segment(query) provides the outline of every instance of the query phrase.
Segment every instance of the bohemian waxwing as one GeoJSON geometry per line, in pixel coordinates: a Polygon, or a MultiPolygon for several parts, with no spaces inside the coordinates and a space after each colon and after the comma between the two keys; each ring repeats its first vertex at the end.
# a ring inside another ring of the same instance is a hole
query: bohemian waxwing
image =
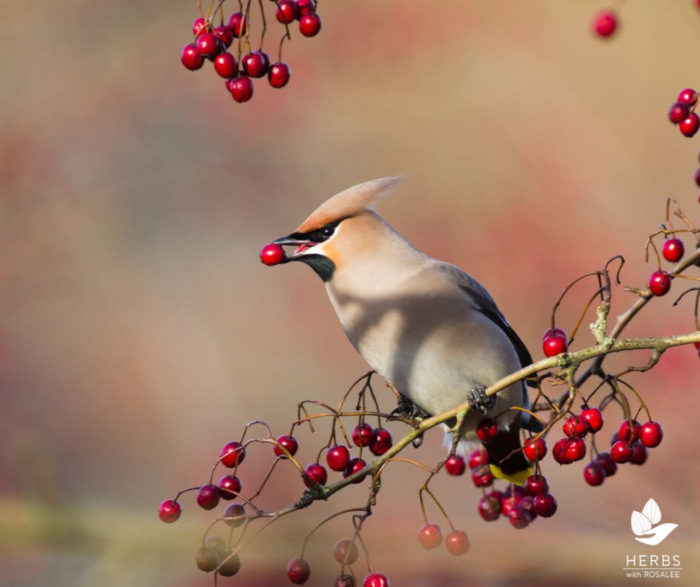
{"type": "Polygon", "coordinates": [[[300,261],[310,266],[323,280],[330,300],[349,339],[368,364],[421,411],[431,415],[439,414],[469,400],[471,405],[461,429],[461,439],[468,441],[477,441],[476,428],[483,418],[497,418],[499,432],[495,439],[485,444],[495,476],[521,484],[532,472],[522,453],[519,432],[522,427],[537,429],[538,422],[520,410],[508,410],[514,406],[527,408],[529,404],[525,383],[519,382],[498,393],[495,399],[484,397],[483,390],[509,374],[533,362],[526,347],[504,318],[488,292],[472,277],[457,267],[431,258],[415,248],[370,208],[381,197],[394,189],[400,178],[388,177],[367,182],[348,189],[330,198],[313,212],[293,233],[276,241],[280,245],[293,245],[297,247],[286,261],[300,261]]]}

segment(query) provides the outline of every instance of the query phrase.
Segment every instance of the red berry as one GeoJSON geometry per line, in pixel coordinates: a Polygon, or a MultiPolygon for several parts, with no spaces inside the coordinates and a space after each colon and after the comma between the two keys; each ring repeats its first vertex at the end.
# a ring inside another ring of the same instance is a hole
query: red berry
{"type": "Polygon", "coordinates": [[[385,574],[377,572],[373,572],[364,577],[363,583],[363,587],[390,587],[390,583],[388,578],[385,574]]]}
{"type": "Polygon", "coordinates": [[[283,247],[278,244],[272,243],[264,246],[260,253],[260,258],[262,263],[268,266],[273,266],[281,263],[286,260],[286,254],[283,247]]]}
{"type": "Polygon", "coordinates": [[[314,37],[320,32],[322,24],[320,16],[314,13],[302,15],[299,21],[299,29],[302,35],[306,37],[314,37]]]}
{"type": "Polygon", "coordinates": [[[643,424],[640,429],[640,441],[645,447],[652,448],[658,446],[661,442],[663,438],[663,430],[660,424],[654,421],[650,421],[643,424]]]}
{"type": "Polygon", "coordinates": [[[695,342],[694,345],[700,357],[700,342],[695,342]]]}
{"type": "Polygon", "coordinates": [[[365,447],[369,446],[372,442],[374,438],[375,432],[371,425],[365,423],[365,424],[356,426],[353,430],[352,435],[353,442],[356,446],[361,447],[365,447]]]}
{"type": "Polygon", "coordinates": [[[200,69],[205,61],[199,53],[195,44],[186,44],[182,50],[181,59],[182,64],[188,69],[192,71],[200,69]]]}
{"type": "Polygon", "coordinates": [[[677,262],[684,256],[684,244],[682,240],[675,238],[665,240],[662,253],[665,259],[670,262],[677,262]]]}
{"type": "Polygon", "coordinates": [[[567,336],[565,332],[561,329],[555,328],[557,329],[548,329],[543,336],[543,352],[548,357],[555,356],[567,351],[568,347],[567,336]]]}
{"type": "MultiPolygon", "coordinates": [[[[293,436],[289,435],[283,435],[277,438],[277,442],[289,452],[293,456],[295,455],[298,449],[298,442],[293,436]]],[[[279,447],[275,445],[274,450],[275,454],[284,458],[288,458],[284,454],[284,453],[279,447]]]]}
{"type": "Polygon", "coordinates": [[[633,420],[624,420],[620,426],[618,433],[619,439],[625,441],[632,442],[636,441],[639,437],[640,431],[640,424],[636,420],[632,419],[633,420]]]}
{"type": "Polygon", "coordinates": [[[268,72],[268,81],[273,88],[282,88],[287,85],[291,75],[291,69],[285,62],[278,62],[271,65],[268,72]]]}
{"type": "Polygon", "coordinates": [[[233,468],[237,465],[239,465],[245,460],[245,449],[239,442],[231,441],[221,447],[220,458],[223,465],[229,468],[233,468]]]}
{"type": "Polygon", "coordinates": [[[202,17],[194,19],[192,26],[192,30],[194,37],[198,36],[203,29],[206,29],[207,25],[206,19],[202,17]]]}
{"type": "Polygon", "coordinates": [[[223,499],[228,500],[234,499],[236,497],[240,494],[241,488],[241,483],[238,477],[231,475],[224,475],[219,481],[218,485],[220,489],[220,494],[223,499]]]}
{"type": "Polygon", "coordinates": [[[357,545],[352,539],[345,538],[340,540],[335,544],[333,552],[335,558],[338,563],[345,564],[352,564],[357,560],[359,553],[357,545]]]}
{"type": "MultiPolygon", "coordinates": [[[[305,470],[306,475],[314,482],[319,485],[325,485],[327,478],[327,472],[325,468],[318,463],[312,463],[307,466],[305,470]]],[[[312,483],[304,476],[304,482],[307,487],[311,487],[312,483]]]]}
{"type": "Polygon", "coordinates": [[[618,19],[616,13],[610,10],[604,10],[596,14],[593,20],[593,27],[594,31],[599,37],[606,38],[611,37],[616,31],[618,24],[618,19]]]}
{"type": "Polygon", "coordinates": [[[518,507],[526,512],[529,516],[530,521],[534,520],[538,516],[534,508],[534,501],[532,496],[526,495],[520,502],[518,507]]]}
{"type": "Polygon", "coordinates": [[[698,95],[696,91],[690,88],[686,88],[680,92],[677,98],[677,102],[684,105],[690,107],[694,106],[698,99],[698,95]]]}
{"type": "Polygon", "coordinates": [[[491,486],[494,480],[494,477],[488,465],[483,465],[475,469],[472,473],[472,481],[476,487],[486,487],[491,486]]]}
{"type": "Polygon", "coordinates": [[[356,587],[356,583],[354,577],[350,575],[341,575],[336,578],[334,583],[334,587],[356,587]]]}
{"type": "Polygon", "coordinates": [[[493,521],[499,518],[501,513],[501,501],[498,499],[489,495],[486,495],[479,500],[478,505],[478,511],[481,517],[486,521],[493,521]]]}
{"type": "Polygon", "coordinates": [[[419,541],[423,548],[427,550],[431,550],[438,547],[442,542],[443,536],[440,527],[435,524],[427,524],[420,527],[418,535],[419,541]]]}
{"type": "Polygon", "coordinates": [[[694,136],[697,132],[700,127],[700,117],[694,112],[690,112],[688,116],[679,124],[679,129],[683,135],[689,138],[694,136]]]}
{"type": "Polygon", "coordinates": [[[584,420],[589,431],[593,433],[597,432],[602,428],[604,421],[603,415],[600,409],[596,408],[587,408],[582,411],[580,417],[584,420]]]}
{"type": "Polygon", "coordinates": [[[202,33],[196,40],[196,44],[197,50],[202,57],[215,57],[220,52],[221,46],[220,42],[216,36],[212,33],[202,33]]]}
{"type": "Polygon", "coordinates": [[[293,0],[280,0],[276,9],[276,17],[279,22],[284,24],[288,24],[294,21],[299,15],[299,11],[297,3],[293,0]]]}
{"type": "Polygon", "coordinates": [[[674,124],[679,124],[688,117],[689,112],[689,108],[684,104],[680,104],[676,102],[670,107],[668,115],[670,121],[674,124]]]}
{"type": "Polygon", "coordinates": [[[386,453],[391,448],[393,443],[391,435],[387,429],[382,428],[375,430],[374,438],[370,446],[370,451],[376,456],[380,456],[386,453]]]}
{"type": "Polygon", "coordinates": [[[211,572],[219,565],[219,558],[215,549],[205,546],[204,546],[199,549],[195,555],[195,561],[198,568],[205,572],[211,572]]]}
{"type": "Polygon", "coordinates": [[[239,103],[243,103],[249,101],[253,95],[253,84],[249,77],[241,76],[240,77],[236,77],[227,81],[227,86],[234,100],[239,103]]]}
{"type": "Polygon", "coordinates": [[[632,454],[630,459],[630,463],[636,465],[642,465],[646,462],[648,455],[648,450],[641,442],[637,441],[632,444],[632,454]]]}
{"type": "Polygon", "coordinates": [[[498,427],[496,422],[488,418],[481,420],[477,428],[477,435],[482,442],[487,443],[493,440],[497,436],[498,432],[498,427]]]}
{"type": "Polygon", "coordinates": [[[531,462],[541,461],[547,453],[547,445],[545,439],[541,437],[536,439],[530,438],[526,439],[524,445],[523,450],[524,456],[531,462]]]}
{"type": "Polygon", "coordinates": [[[228,23],[228,27],[232,30],[234,37],[237,38],[245,35],[247,31],[247,22],[244,16],[241,12],[235,12],[230,15],[228,23]]]}
{"type": "Polygon", "coordinates": [[[310,567],[308,562],[302,558],[292,558],[287,565],[287,575],[290,581],[294,584],[304,584],[309,579],[310,573],[310,567]]]}
{"type": "Polygon", "coordinates": [[[215,36],[221,41],[225,48],[229,48],[233,42],[234,36],[232,29],[227,26],[222,25],[215,28],[214,31],[215,36]]]}
{"type": "Polygon", "coordinates": [[[348,448],[342,444],[328,448],[326,455],[326,459],[329,467],[334,471],[340,472],[346,470],[350,461],[350,454],[348,448]]]}
{"type": "MultiPolygon", "coordinates": [[[[700,168],[697,168],[695,174],[695,181],[698,186],[700,186],[700,168]]],[[[700,198],[699,196],[699,200],[700,202],[700,198]]]]}
{"type": "Polygon", "coordinates": [[[214,62],[214,68],[218,75],[226,79],[234,77],[237,72],[237,65],[235,57],[230,52],[224,52],[215,57],[214,62]]]}
{"type": "Polygon", "coordinates": [[[539,495],[547,493],[549,488],[547,480],[544,476],[540,475],[531,475],[526,481],[524,485],[525,490],[529,495],[533,497],[539,495]]]}
{"type": "Polygon", "coordinates": [[[570,443],[570,439],[566,438],[562,438],[556,442],[553,448],[553,456],[556,461],[560,464],[568,464],[571,462],[567,455],[567,450],[570,443]]]}
{"type": "MultiPolygon", "coordinates": [[[[344,477],[346,478],[366,468],[367,464],[363,459],[357,458],[352,458],[349,463],[343,474],[344,477]]],[[[361,483],[365,478],[367,474],[361,475],[353,482],[356,483],[361,483]]]]}
{"type": "Polygon", "coordinates": [[[518,529],[522,529],[528,526],[533,519],[529,512],[523,507],[517,506],[510,510],[508,517],[510,522],[512,526],[518,529]]]}
{"type": "Polygon", "coordinates": [[[669,291],[671,284],[671,279],[668,273],[662,270],[658,270],[650,275],[649,285],[649,289],[654,296],[663,296],[669,291]]]}
{"type": "Polygon", "coordinates": [[[619,440],[613,444],[610,450],[610,455],[612,460],[616,463],[621,464],[626,463],[630,461],[632,456],[632,449],[631,445],[626,442],[627,441],[619,440]]]}
{"type": "Polygon", "coordinates": [[[601,466],[602,466],[606,477],[612,476],[616,473],[617,469],[617,464],[613,460],[608,452],[601,452],[595,457],[594,461],[601,466]]]}
{"type": "Polygon", "coordinates": [[[160,504],[158,513],[161,520],[166,523],[173,523],[178,520],[182,513],[182,509],[179,503],[174,500],[165,500],[160,504]]]}
{"type": "Polygon", "coordinates": [[[253,51],[243,57],[241,61],[244,72],[251,77],[256,78],[262,77],[267,73],[269,65],[269,57],[263,51],[253,51]]]}
{"type": "Polygon", "coordinates": [[[222,516],[225,520],[226,524],[234,528],[241,526],[246,521],[246,515],[244,506],[237,503],[232,503],[227,506],[224,511],[222,516]]]}
{"type": "Polygon", "coordinates": [[[445,468],[448,474],[454,476],[458,476],[462,475],[465,471],[466,468],[464,456],[457,454],[449,456],[445,463],[445,468]]]}
{"type": "Polygon", "coordinates": [[[557,510],[557,503],[555,498],[550,494],[544,494],[533,497],[533,503],[535,512],[540,516],[544,518],[548,518],[554,515],[557,510]]]}
{"type": "Polygon", "coordinates": [[[522,496],[514,496],[510,497],[507,497],[501,500],[501,511],[505,516],[509,516],[511,511],[516,508],[522,499],[522,496]]]}
{"type": "Polygon", "coordinates": [[[584,437],[588,431],[588,427],[586,422],[583,418],[573,415],[567,419],[567,420],[563,426],[563,430],[566,435],[571,438],[578,437],[584,437]]]}
{"type": "Polygon", "coordinates": [[[489,463],[489,459],[488,454],[485,450],[481,449],[477,449],[472,452],[469,456],[468,464],[470,469],[474,469],[482,465],[489,463]]]}
{"type": "Polygon", "coordinates": [[[569,462],[574,462],[583,459],[586,453],[586,445],[584,440],[580,437],[570,438],[568,444],[566,448],[566,456],[569,462]]]}
{"type": "Polygon", "coordinates": [[[218,504],[220,500],[220,492],[219,487],[209,484],[200,487],[198,491],[196,499],[199,506],[206,510],[214,509],[218,504]]]}
{"type": "Polygon", "coordinates": [[[310,14],[314,13],[316,9],[316,5],[315,0],[297,0],[296,2],[298,9],[299,18],[304,15],[310,14]]]}
{"type": "Polygon", "coordinates": [[[592,486],[598,486],[602,484],[604,480],[605,476],[605,471],[603,466],[593,461],[585,466],[583,472],[584,478],[587,483],[592,486]]]}
{"type": "Polygon", "coordinates": [[[445,543],[448,552],[454,555],[461,555],[467,553],[470,548],[470,541],[466,532],[459,530],[455,530],[446,536],[445,543]]]}
{"type": "Polygon", "coordinates": [[[230,577],[236,574],[240,569],[241,563],[238,554],[232,554],[228,552],[224,554],[223,561],[220,565],[217,570],[218,574],[225,577],[230,577]]]}

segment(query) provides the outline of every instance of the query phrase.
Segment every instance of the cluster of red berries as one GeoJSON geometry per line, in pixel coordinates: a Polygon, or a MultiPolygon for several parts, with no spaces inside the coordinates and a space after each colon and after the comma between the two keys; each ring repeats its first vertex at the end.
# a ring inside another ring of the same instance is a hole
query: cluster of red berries
{"type": "MultiPolygon", "coordinates": [[[[494,481],[494,477],[489,466],[489,457],[485,450],[476,450],[471,453],[469,457],[468,464],[472,477],[473,484],[478,488],[488,487],[492,485],[494,481]]],[[[461,454],[454,454],[449,456],[445,463],[445,469],[450,476],[462,476],[466,470],[467,463],[461,454]]],[[[487,420],[487,425],[478,427],[481,430],[485,430],[491,427],[491,420],[487,420]]]]}
{"type": "Polygon", "coordinates": [[[671,106],[668,113],[669,119],[673,124],[678,125],[680,132],[687,137],[692,137],[697,133],[700,128],[700,118],[694,109],[697,107],[698,96],[697,92],[691,88],[686,88],[679,93],[677,99],[671,106]]]}
{"type": "MultiPolygon", "coordinates": [[[[252,79],[266,77],[273,88],[282,88],[286,86],[291,76],[291,70],[288,64],[280,60],[272,64],[269,56],[262,48],[244,53],[244,47],[250,49],[249,34],[249,11],[232,13],[225,25],[222,17],[221,24],[217,26],[210,20],[202,16],[194,20],[192,27],[194,42],[185,45],[181,54],[181,61],[186,68],[192,71],[201,69],[206,59],[212,61],[217,74],[226,80],[226,86],[235,101],[241,103],[249,101],[253,97],[254,85],[252,79]],[[237,48],[237,57],[228,51],[235,39],[238,39],[237,48]]],[[[321,28],[321,18],[316,12],[315,0],[280,0],[276,5],[276,19],[286,26],[286,32],[283,38],[290,38],[288,25],[295,20],[299,20],[299,30],[303,36],[310,37],[317,35],[321,28]]],[[[259,7],[264,10],[262,3],[259,7]]]]}
{"type": "MultiPolygon", "coordinates": [[[[657,296],[663,296],[670,290],[672,277],[670,273],[664,270],[660,269],[651,274],[649,281],[649,289],[652,295],[657,296]]],[[[684,244],[682,240],[677,238],[667,238],[664,242],[662,250],[662,255],[665,260],[671,263],[676,263],[681,260],[685,252],[684,244]]]]}
{"type": "Polygon", "coordinates": [[[599,37],[604,38],[608,38],[612,37],[618,28],[619,22],[619,17],[613,10],[603,10],[594,15],[591,25],[593,32],[599,37]]]}

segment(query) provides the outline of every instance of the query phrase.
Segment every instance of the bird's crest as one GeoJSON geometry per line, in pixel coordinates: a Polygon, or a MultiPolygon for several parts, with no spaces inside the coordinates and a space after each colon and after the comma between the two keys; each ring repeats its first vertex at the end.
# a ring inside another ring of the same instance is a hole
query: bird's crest
{"type": "Polygon", "coordinates": [[[372,180],[351,187],[331,197],[318,207],[299,227],[296,232],[304,233],[318,229],[329,223],[355,216],[370,208],[380,198],[390,193],[401,180],[401,177],[394,176],[372,180]]]}

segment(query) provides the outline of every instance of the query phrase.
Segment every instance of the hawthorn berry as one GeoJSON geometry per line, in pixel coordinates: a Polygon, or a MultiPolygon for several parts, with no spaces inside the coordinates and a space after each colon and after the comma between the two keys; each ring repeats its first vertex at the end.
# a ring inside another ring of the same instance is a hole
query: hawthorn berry
{"type": "Polygon", "coordinates": [[[343,445],[338,445],[329,447],[326,453],[326,458],[328,465],[333,471],[341,472],[348,468],[350,460],[350,453],[348,448],[343,445]]]}
{"type": "Polygon", "coordinates": [[[219,487],[211,484],[207,484],[200,487],[197,493],[196,499],[199,506],[206,510],[214,509],[219,504],[220,498],[220,492],[219,487]]]}
{"type": "Polygon", "coordinates": [[[298,14],[299,14],[298,18],[301,18],[301,16],[314,13],[316,9],[316,4],[315,0],[295,0],[298,8],[298,14]]]}
{"type": "Polygon", "coordinates": [[[462,530],[455,530],[446,536],[445,543],[447,550],[452,554],[458,556],[468,552],[470,548],[470,541],[466,532],[462,530]]]}
{"type": "Polygon", "coordinates": [[[361,425],[358,425],[353,429],[352,434],[353,443],[359,447],[365,447],[369,446],[372,442],[374,438],[375,432],[371,425],[365,423],[361,425]]]}
{"type": "Polygon", "coordinates": [[[279,22],[285,24],[289,24],[298,18],[299,14],[299,9],[295,0],[280,0],[277,5],[276,12],[276,17],[279,22]]]}
{"type": "Polygon", "coordinates": [[[245,449],[238,441],[230,441],[221,447],[220,458],[223,465],[229,468],[233,468],[242,463],[245,458],[245,449]]]}
{"type": "Polygon", "coordinates": [[[244,505],[237,503],[232,503],[227,506],[224,511],[222,516],[225,520],[226,524],[233,528],[236,528],[242,525],[246,519],[246,515],[244,505]]]}
{"type": "Polygon", "coordinates": [[[552,454],[554,459],[560,464],[568,464],[572,461],[567,457],[567,450],[570,443],[571,439],[567,438],[562,438],[556,442],[553,448],[552,454]]]}
{"type": "MultiPolygon", "coordinates": [[[[357,458],[352,458],[349,463],[343,474],[344,477],[346,478],[366,468],[367,464],[363,459],[357,458]]],[[[352,482],[357,483],[361,483],[365,479],[366,475],[362,475],[352,482]]]]}
{"type": "Polygon", "coordinates": [[[578,416],[572,414],[567,420],[563,426],[563,430],[566,435],[571,438],[578,437],[584,437],[588,432],[588,426],[585,420],[578,416]]]}
{"type": "Polygon", "coordinates": [[[166,523],[173,523],[178,520],[182,513],[182,509],[179,503],[174,500],[164,500],[159,506],[159,510],[158,512],[160,520],[166,523]]]}
{"type": "Polygon", "coordinates": [[[390,583],[388,578],[385,574],[377,572],[373,572],[364,577],[363,583],[363,587],[390,587],[390,583]]]}
{"type": "Polygon", "coordinates": [[[443,536],[440,527],[436,524],[427,524],[420,527],[418,535],[419,541],[422,547],[427,550],[431,550],[438,547],[442,542],[443,536]]]}
{"type": "Polygon", "coordinates": [[[551,357],[560,354],[568,350],[568,342],[566,333],[562,329],[556,328],[554,329],[548,329],[543,336],[543,351],[546,357],[551,357]]]}
{"type": "Polygon", "coordinates": [[[522,500],[522,496],[516,496],[506,497],[501,500],[501,511],[505,516],[509,516],[511,511],[518,506],[521,500],[522,500]]]}
{"type": "Polygon", "coordinates": [[[296,557],[290,560],[287,566],[287,575],[290,581],[294,584],[303,584],[310,578],[310,565],[305,559],[296,557]]]}
{"type": "Polygon", "coordinates": [[[639,437],[641,428],[639,422],[634,419],[629,420],[625,420],[622,422],[618,431],[618,435],[619,439],[625,441],[632,442],[636,441],[639,437]]]}
{"type": "Polygon", "coordinates": [[[268,81],[271,86],[278,89],[286,86],[289,81],[291,74],[291,70],[288,64],[281,62],[276,62],[270,66],[268,73],[268,81]]]}
{"type": "Polygon", "coordinates": [[[212,33],[202,33],[197,38],[195,43],[199,54],[203,57],[207,57],[212,58],[219,54],[221,48],[221,44],[218,38],[212,33]]]}
{"type": "Polygon", "coordinates": [[[539,495],[547,493],[549,488],[547,480],[543,475],[538,475],[534,474],[528,477],[524,485],[524,488],[528,494],[533,497],[539,495]]]}
{"type": "Polygon", "coordinates": [[[581,412],[580,416],[585,422],[587,427],[590,432],[594,433],[598,431],[602,428],[604,421],[603,415],[600,409],[596,408],[586,408],[581,412]]]}
{"type": "Polygon", "coordinates": [[[327,481],[327,472],[325,468],[322,464],[316,463],[311,463],[306,467],[305,471],[306,475],[304,478],[304,482],[308,488],[312,486],[311,481],[319,485],[324,485],[327,481]]]}
{"type": "Polygon", "coordinates": [[[274,243],[264,246],[260,253],[260,258],[262,263],[268,266],[273,266],[281,263],[286,260],[286,254],[283,247],[281,245],[274,243]]]}
{"type": "Polygon", "coordinates": [[[610,453],[606,452],[601,452],[594,458],[594,462],[602,466],[606,477],[612,476],[616,473],[617,469],[617,465],[611,457],[610,453]]]}
{"type": "Polygon", "coordinates": [[[686,88],[679,93],[677,98],[677,102],[686,106],[691,107],[695,105],[698,99],[698,94],[694,89],[690,88],[686,88]]]}
{"type": "Polygon", "coordinates": [[[550,494],[547,493],[535,496],[533,499],[533,507],[538,516],[545,518],[549,518],[555,514],[557,510],[557,503],[555,498],[550,494]]]}
{"type": "Polygon", "coordinates": [[[699,356],[700,356],[700,342],[695,342],[694,345],[699,356]]]}
{"type": "Polygon", "coordinates": [[[380,456],[386,453],[391,448],[393,443],[391,434],[386,428],[376,429],[373,440],[369,447],[371,452],[376,456],[380,456]]]}
{"type": "MultiPolygon", "coordinates": [[[[288,435],[282,435],[277,438],[277,442],[288,451],[290,455],[294,456],[298,449],[298,443],[294,436],[288,435]]],[[[274,453],[278,456],[285,458],[287,458],[281,448],[276,445],[274,447],[274,453]]]]}
{"type": "Polygon", "coordinates": [[[547,455],[547,445],[545,440],[541,437],[535,439],[531,438],[526,439],[523,448],[523,452],[525,456],[530,462],[534,462],[542,460],[547,455]]]}
{"type": "Polygon", "coordinates": [[[220,479],[218,484],[220,491],[221,498],[228,500],[235,499],[241,491],[241,482],[239,478],[233,475],[225,475],[220,479]]]}
{"type": "Polygon", "coordinates": [[[672,104],[669,110],[668,116],[670,121],[674,124],[678,125],[679,124],[688,117],[689,109],[686,105],[677,102],[672,104]]]}
{"type": "Polygon", "coordinates": [[[334,547],[333,552],[334,557],[338,563],[345,564],[353,564],[357,559],[359,555],[357,544],[351,539],[346,538],[337,541],[334,547]]]}
{"type": "Polygon", "coordinates": [[[652,448],[658,446],[661,442],[663,438],[663,430],[660,424],[654,421],[649,421],[641,425],[639,436],[641,442],[645,447],[652,448]]]}
{"type": "Polygon", "coordinates": [[[586,453],[586,445],[584,440],[580,437],[570,438],[568,444],[566,448],[566,457],[569,462],[574,462],[583,459],[586,453]]]}
{"type": "Polygon", "coordinates": [[[206,19],[202,17],[198,17],[193,21],[192,28],[193,35],[196,37],[205,29],[206,31],[207,23],[206,19]]]}
{"type": "Polygon", "coordinates": [[[489,459],[488,454],[484,449],[478,449],[471,452],[469,456],[468,463],[469,468],[474,469],[482,465],[489,463],[489,459]]]}
{"type": "Polygon", "coordinates": [[[528,512],[522,507],[517,506],[512,508],[508,514],[509,520],[512,526],[518,529],[522,529],[526,527],[530,524],[532,518],[528,512]]]}
{"type": "Polygon", "coordinates": [[[649,289],[654,296],[663,296],[669,291],[671,284],[671,279],[668,273],[662,270],[659,270],[651,274],[649,281],[649,289]]]}
{"type": "Polygon", "coordinates": [[[219,76],[226,79],[234,77],[237,72],[237,65],[235,57],[231,53],[224,51],[215,57],[214,62],[214,66],[215,70],[219,76]]]}
{"type": "Polygon", "coordinates": [[[680,122],[679,127],[680,130],[683,135],[689,138],[694,136],[700,128],[700,117],[694,112],[690,112],[684,120],[680,122]]]}
{"type": "Polygon", "coordinates": [[[476,487],[487,487],[493,484],[494,476],[490,469],[489,465],[482,465],[474,470],[472,473],[472,481],[476,487]]]}
{"type": "Polygon", "coordinates": [[[618,464],[626,463],[630,461],[632,456],[632,449],[631,445],[627,442],[623,440],[619,440],[613,444],[610,450],[610,456],[613,461],[618,464]]]}
{"type": "Polygon", "coordinates": [[[213,535],[206,538],[205,546],[206,546],[214,550],[220,558],[224,557],[227,550],[226,542],[223,538],[219,536],[213,535]]]}
{"type": "Polygon", "coordinates": [[[310,13],[308,14],[304,14],[299,20],[299,29],[301,34],[306,37],[314,37],[320,32],[322,24],[320,16],[315,13],[310,13]]]}
{"type": "Polygon", "coordinates": [[[346,575],[342,575],[337,577],[334,583],[334,587],[356,587],[356,583],[354,577],[351,575],[346,575]]]}
{"type": "Polygon", "coordinates": [[[217,551],[210,547],[204,546],[199,549],[195,555],[195,561],[198,568],[205,572],[211,572],[219,565],[219,559],[217,551]]]}
{"type": "Polygon", "coordinates": [[[592,486],[598,486],[602,484],[606,475],[603,466],[594,461],[592,461],[585,466],[583,472],[584,478],[587,483],[592,486]]]}
{"type": "Polygon", "coordinates": [[[666,239],[663,246],[662,253],[665,259],[670,262],[677,262],[684,256],[684,245],[683,241],[677,238],[666,239]]]}
{"type": "Polygon", "coordinates": [[[224,47],[228,49],[231,45],[233,41],[234,37],[233,31],[228,26],[222,25],[214,28],[214,33],[216,37],[220,40],[224,47]]]}
{"type": "Polygon", "coordinates": [[[203,65],[204,59],[198,52],[196,45],[192,44],[188,44],[183,47],[181,58],[181,62],[186,68],[192,71],[199,70],[203,65]]]}
{"type": "Polygon", "coordinates": [[[599,12],[595,15],[592,23],[595,34],[602,38],[610,38],[615,32],[618,25],[618,18],[616,13],[610,10],[604,10],[599,12]]]}
{"type": "MultiPolygon", "coordinates": [[[[700,169],[699,167],[696,171],[695,176],[695,181],[698,186],[700,186],[700,169]]],[[[699,200],[700,202],[700,198],[699,196],[699,200]]]]}
{"type": "Polygon", "coordinates": [[[498,432],[498,428],[497,423],[493,420],[489,418],[486,418],[481,420],[477,428],[477,435],[482,442],[487,443],[493,440],[497,436],[498,432]]]}
{"type": "Polygon", "coordinates": [[[242,12],[235,12],[230,15],[228,22],[228,26],[232,31],[234,38],[238,38],[245,35],[247,31],[247,22],[242,12]]]}
{"type": "Polygon", "coordinates": [[[532,496],[526,495],[528,496],[523,497],[518,507],[523,510],[528,514],[530,521],[534,520],[538,515],[534,509],[534,501],[532,496]]]}
{"type": "Polygon", "coordinates": [[[465,460],[463,456],[459,454],[455,454],[449,456],[445,463],[445,468],[448,474],[454,476],[458,476],[462,475],[465,471],[465,460]]]}
{"type": "Polygon", "coordinates": [[[244,72],[249,76],[253,78],[258,78],[262,77],[267,73],[269,65],[269,58],[267,54],[262,51],[252,51],[243,57],[241,61],[244,72]]]}
{"type": "Polygon", "coordinates": [[[497,498],[487,494],[480,499],[478,503],[478,511],[481,517],[486,521],[493,521],[499,518],[501,513],[501,501],[497,498]]]}
{"type": "Polygon", "coordinates": [[[229,577],[233,576],[240,570],[241,564],[238,554],[234,554],[227,552],[223,558],[223,562],[219,566],[217,571],[220,576],[229,577]]]}
{"type": "Polygon", "coordinates": [[[239,76],[227,81],[227,86],[234,100],[239,103],[243,103],[249,101],[253,95],[253,83],[248,76],[239,76]]]}
{"type": "Polygon", "coordinates": [[[630,463],[636,465],[642,465],[646,462],[648,455],[648,451],[646,447],[641,442],[637,441],[632,444],[632,454],[630,459],[630,463]]]}

